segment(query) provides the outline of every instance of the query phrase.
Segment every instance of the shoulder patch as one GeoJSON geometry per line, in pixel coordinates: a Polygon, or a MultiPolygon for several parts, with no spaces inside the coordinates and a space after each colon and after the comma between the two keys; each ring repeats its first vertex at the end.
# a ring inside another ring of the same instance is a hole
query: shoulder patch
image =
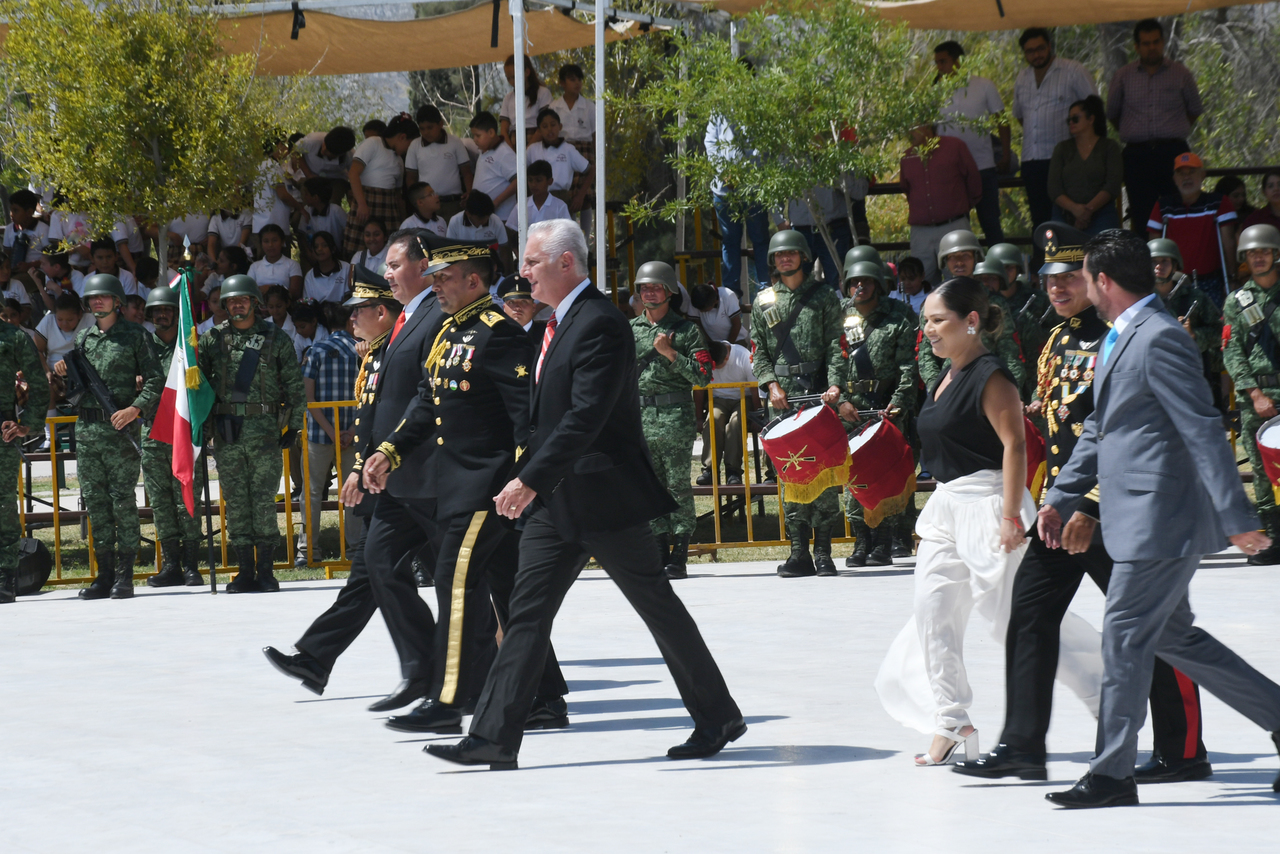
{"type": "Polygon", "coordinates": [[[492,310],[485,310],[480,316],[481,320],[488,326],[492,328],[498,324],[504,319],[504,315],[492,310]]]}

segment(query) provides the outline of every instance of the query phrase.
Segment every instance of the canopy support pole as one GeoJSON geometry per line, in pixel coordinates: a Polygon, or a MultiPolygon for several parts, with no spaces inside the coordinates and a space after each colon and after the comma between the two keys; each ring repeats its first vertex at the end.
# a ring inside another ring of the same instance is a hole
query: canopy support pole
{"type": "Polygon", "coordinates": [[[605,37],[606,13],[602,2],[597,5],[595,20],[595,161],[595,174],[596,277],[595,286],[603,291],[608,289],[607,278],[608,240],[606,198],[605,139],[606,44],[605,37]]]}
{"type": "Polygon", "coordinates": [[[522,262],[528,228],[527,187],[526,121],[525,68],[525,26],[523,0],[510,0],[509,6],[513,21],[515,94],[512,120],[515,125],[518,235],[516,265],[517,271],[522,262]]]}

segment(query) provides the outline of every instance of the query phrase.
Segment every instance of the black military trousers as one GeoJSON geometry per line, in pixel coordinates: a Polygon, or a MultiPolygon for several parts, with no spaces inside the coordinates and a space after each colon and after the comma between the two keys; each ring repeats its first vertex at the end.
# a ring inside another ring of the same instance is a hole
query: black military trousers
{"type": "Polygon", "coordinates": [[[591,555],[597,559],[650,630],[668,666],[687,710],[698,728],[718,728],[741,716],[719,669],[690,614],[674,592],[660,562],[656,541],[647,523],[630,529],[592,536],[577,542],[565,541],[550,522],[545,509],[530,516],[521,538],[519,563],[502,645],[491,669],[470,727],[470,733],[518,751],[522,742],[525,723],[537,691],[547,654],[553,622],[566,594],[591,555]]]}
{"type": "Polygon", "coordinates": [[[412,558],[425,544],[436,541],[437,529],[434,519],[434,501],[402,500],[381,492],[377,499],[366,530],[364,553],[374,602],[381,611],[401,663],[402,677],[408,679],[428,679],[432,676],[435,622],[428,604],[421,597],[411,568],[412,558]]]}
{"type": "MultiPolygon", "coordinates": [[[[515,582],[519,558],[520,531],[512,531],[503,540],[488,567],[487,578],[500,627],[505,631],[510,622],[510,604],[515,582]]],[[[553,645],[548,640],[548,649],[541,679],[536,691],[535,700],[548,700],[564,696],[570,692],[560,667],[553,645]]],[[[492,662],[491,658],[474,688],[482,691],[484,678],[492,662]]]]}
{"type": "MultiPolygon", "coordinates": [[[[1033,528],[1029,546],[1015,577],[1006,643],[1006,721],[999,741],[1017,750],[1044,757],[1051,714],[1054,682],[1058,664],[1060,624],[1084,576],[1089,575],[1105,594],[1114,564],[1096,533],[1092,546],[1083,554],[1072,555],[1062,549],[1048,549],[1033,528]]],[[[1204,757],[1199,687],[1187,677],[1157,657],[1150,695],[1155,752],[1169,760],[1204,757]]]]}
{"type": "MultiPolygon", "coordinates": [[[[360,538],[348,553],[352,564],[346,583],[339,592],[333,604],[311,624],[294,646],[319,661],[327,672],[331,672],[337,660],[362,632],[377,609],[365,559],[366,534],[363,530],[360,538]]],[[[428,545],[423,548],[423,557],[429,565],[434,563],[434,549],[428,545]]],[[[409,554],[404,560],[411,564],[415,554],[409,554]]]]}

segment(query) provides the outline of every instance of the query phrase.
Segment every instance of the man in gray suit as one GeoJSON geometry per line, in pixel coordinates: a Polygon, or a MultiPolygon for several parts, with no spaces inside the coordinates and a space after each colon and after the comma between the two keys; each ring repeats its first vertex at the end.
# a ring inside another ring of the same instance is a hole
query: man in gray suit
{"type": "Polygon", "coordinates": [[[1129,231],[1109,230],[1085,243],[1085,270],[1090,300],[1113,326],[1104,341],[1094,384],[1095,408],[1070,459],[1047,494],[1039,515],[1039,531],[1047,546],[1060,548],[1062,523],[1096,483],[1099,489],[1103,540],[1115,562],[1103,619],[1104,672],[1096,752],[1089,771],[1071,790],[1045,795],[1051,802],[1070,809],[1138,804],[1134,778],[1138,733],[1144,721],[1154,659],[1157,655],[1269,732],[1280,750],[1280,688],[1194,623],[1186,591],[1202,557],[1233,544],[1249,555],[1269,545],[1240,483],[1219,413],[1213,407],[1196,345],[1153,293],[1154,278],[1143,240],[1129,231]]]}

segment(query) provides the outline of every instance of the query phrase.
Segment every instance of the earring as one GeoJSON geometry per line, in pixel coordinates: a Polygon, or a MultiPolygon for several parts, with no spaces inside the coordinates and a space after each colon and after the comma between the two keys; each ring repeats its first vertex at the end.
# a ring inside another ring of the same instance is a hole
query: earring
{"type": "Polygon", "coordinates": [[[967,329],[967,333],[968,335],[972,335],[976,334],[976,331],[974,326],[968,326],[967,329]]]}

